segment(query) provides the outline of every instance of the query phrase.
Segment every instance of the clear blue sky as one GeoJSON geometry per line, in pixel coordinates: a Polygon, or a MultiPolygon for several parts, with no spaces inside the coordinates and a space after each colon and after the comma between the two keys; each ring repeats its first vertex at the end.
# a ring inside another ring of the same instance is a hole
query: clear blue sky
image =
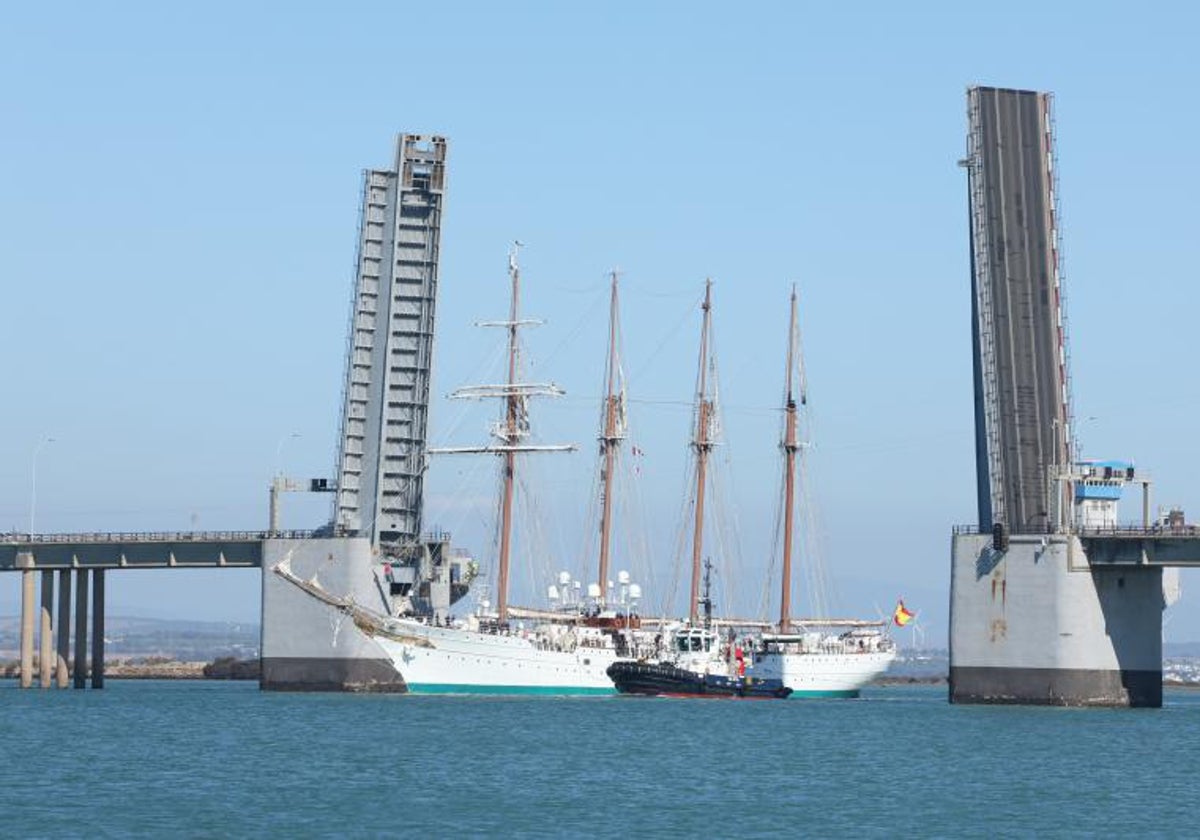
{"type": "MultiPolygon", "coordinates": [[[[713,276],[732,495],[750,581],[770,549],[787,288],[798,281],[814,415],[821,540],[846,612],[866,613],[902,594],[924,614],[932,639],[944,637],[951,525],[975,518],[965,177],[965,88],[974,82],[1054,91],[1076,413],[1085,456],[1131,458],[1157,478],[1157,498],[1200,515],[1194,336],[1200,246],[1196,237],[1198,16],[1191,4],[971,4],[691,3],[343,3],[336,10],[293,4],[12,4],[0,29],[0,261],[5,317],[0,529],[28,527],[34,447],[50,435],[36,462],[38,530],[262,528],[268,479],[277,466],[300,476],[332,474],[362,168],[388,164],[397,130],[445,134],[452,143],[444,237],[435,392],[484,377],[496,337],[469,324],[504,312],[506,243],[523,239],[527,310],[550,321],[527,339],[536,370],[571,394],[537,413],[543,439],[581,442],[582,453],[539,468],[551,550],[570,568],[583,548],[602,358],[605,271],[624,269],[626,352],[634,408],[634,437],[647,452],[641,480],[652,554],[670,559],[680,505],[688,416],[691,391],[701,282],[713,276]]],[[[117,613],[245,620],[258,616],[253,573],[114,574],[109,602],[117,613]]],[[[439,462],[430,474],[427,524],[451,528],[465,546],[488,555],[489,468],[439,462]]],[[[441,400],[433,409],[435,443],[481,439],[486,421],[441,400]]],[[[1183,602],[1169,615],[1168,639],[1200,639],[1200,598],[1185,575],[1183,602]]],[[[327,499],[289,499],[285,524],[311,527],[324,519],[327,499]]],[[[0,613],[15,609],[16,579],[0,588],[0,613]]]]}

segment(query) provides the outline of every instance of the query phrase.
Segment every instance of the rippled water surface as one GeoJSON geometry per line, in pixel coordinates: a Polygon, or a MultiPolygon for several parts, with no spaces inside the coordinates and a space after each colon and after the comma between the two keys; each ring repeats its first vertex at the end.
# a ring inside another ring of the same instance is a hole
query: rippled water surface
{"type": "Polygon", "coordinates": [[[464,836],[647,836],[892,835],[931,836],[1192,834],[1196,827],[1192,799],[1200,779],[1200,692],[1169,691],[1160,710],[1095,710],[948,706],[944,688],[878,688],[856,701],[752,701],[621,698],[476,698],[271,694],[249,683],[110,681],[103,691],[19,691],[11,681],[0,682],[0,832],[6,836],[98,835],[464,836]]]}

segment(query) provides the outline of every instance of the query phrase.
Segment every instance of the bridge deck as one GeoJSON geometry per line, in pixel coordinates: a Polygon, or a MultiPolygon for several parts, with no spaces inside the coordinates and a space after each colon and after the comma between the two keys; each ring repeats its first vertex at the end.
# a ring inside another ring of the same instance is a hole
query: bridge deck
{"type": "Polygon", "coordinates": [[[1058,279],[1048,95],[1038,92],[974,86],[969,93],[972,146],[972,217],[976,251],[974,258],[978,394],[977,419],[987,440],[987,455],[977,466],[989,476],[991,501],[981,505],[981,515],[990,510],[984,526],[1000,520],[1014,533],[1023,529],[1052,527],[1055,509],[1046,475],[1046,465],[1068,463],[1066,360],[1058,279]]]}
{"type": "Polygon", "coordinates": [[[253,568],[262,566],[262,542],[267,539],[309,539],[315,535],[312,531],[219,531],[215,532],[148,532],[56,534],[0,534],[0,572],[27,569],[116,568],[253,568]]]}
{"type": "MultiPolygon", "coordinates": [[[[1125,526],[1110,528],[1082,529],[1075,532],[1083,547],[1091,566],[1121,566],[1136,565],[1154,567],[1200,567],[1200,525],[1186,525],[1177,527],[1159,526],[1155,527],[1125,526]]],[[[1052,536],[1041,531],[1027,530],[1010,534],[1013,541],[1052,536]]],[[[979,534],[987,532],[973,525],[960,525],[953,528],[954,534],[979,534]]]]}
{"type": "Polygon", "coordinates": [[[1200,526],[1184,526],[1180,527],[1089,529],[1079,534],[1090,564],[1096,566],[1126,565],[1200,567],[1200,526]]]}

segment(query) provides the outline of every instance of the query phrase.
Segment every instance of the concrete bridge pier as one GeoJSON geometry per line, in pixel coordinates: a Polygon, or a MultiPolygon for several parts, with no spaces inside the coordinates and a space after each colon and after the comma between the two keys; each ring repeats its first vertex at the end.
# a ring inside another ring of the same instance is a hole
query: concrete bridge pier
{"type": "Polygon", "coordinates": [[[1162,706],[1162,668],[1161,619],[1164,604],[1161,568],[1146,565],[1092,566],[1077,535],[1011,535],[1008,545],[998,551],[990,534],[959,533],[954,536],[951,583],[949,700],[954,703],[1083,706],[1154,707],[1162,706]]]}
{"type": "Polygon", "coordinates": [[[58,688],[66,688],[68,683],[69,671],[68,665],[70,654],[71,594],[71,569],[63,569],[58,572],[58,604],[57,649],[55,671],[55,681],[58,688]]]}
{"type": "Polygon", "coordinates": [[[54,664],[53,663],[53,627],[54,573],[50,570],[42,570],[41,575],[41,602],[39,636],[39,658],[40,684],[41,688],[51,688],[54,664]]]}
{"type": "Polygon", "coordinates": [[[272,691],[406,692],[405,682],[387,654],[375,640],[358,628],[351,617],[299,587],[295,581],[308,581],[319,573],[322,587],[329,593],[380,612],[387,610],[372,570],[376,562],[369,539],[361,538],[337,538],[325,540],[269,539],[263,543],[261,675],[260,688],[272,691]]]}
{"type": "Polygon", "coordinates": [[[26,567],[22,572],[21,618],[19,646],[20,650],[20,688],[31,688],[33,680],[33,646],[35,606],[34,599],[34,570],[26,567]]]}
{"type": "Polygon", "coordinates": [[[75,639],[73,685],[74,689],[82,689],[86,687],[87,666],[87,628],[88,606],[88,571],[82,568],[77,570],[76,581],[75,639]]]}
{"type": "Polygon", "coordinates": [[[104,569],[97,568],[92,571],[93,580],[92,593],[93,602],[92,607],[92,689],[103,689],[104,681],[104,623],[105,601],[105,586],[104,569]]]}

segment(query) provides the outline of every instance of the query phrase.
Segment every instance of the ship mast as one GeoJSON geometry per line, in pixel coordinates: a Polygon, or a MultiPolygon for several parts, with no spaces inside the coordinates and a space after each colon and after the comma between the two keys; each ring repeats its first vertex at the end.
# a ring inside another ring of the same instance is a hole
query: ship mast
{"type": "Polygon", "coordinates": [[[623,395],[617,392],[619,361],[617,348],[618,328],[618,271],[611,272],[611,290],[608,351],[605,377],[606,381],[603,430],[599,439],[602,458],[601,479],[602,483],[601,496],[600,545],[598,579],[601,595],[601,605],[606,602],[612,520],[612,487],[616,453],[619,443],[624,437],[623,408],[623,395]]]}
{"type": "Polygon", "coordinates": [[[518,380],[520,367],[518,334],[521,327],[538,325],[544,322],[519,318],[520,276],[517,241],[510,252],[508,268],[511,284],[511,293],[509,319],[505,321],[482,321],[475,325],[486,327],[502,327],[508,330],[508,355],[506,383],[463,387],[452,393],[450,398],[503,398],[505,406],[502,419],[493,426],[492,435],[499,443],[480,447],[454,447],[430,449],[430,454],[499,454],[502,459],[502,487],[496,603],[498,622],[507,622],[513,503],[515,491],[516,454],[526,452],[563,452],[576,450],[574,445],[530,445],[522,442],[530,435],[527,401],[530,396],[563,396],[565,392],[553,383],[526,383],[518,380]]]}
{"type": "Polygon", "coordinates": [[[709,436],[713,403],[707,395],[707,376],[711,321],[711,290],[712,282],[710,278],[706,282],[704,301],[702,305],[703,317],[697,392],[696,430],[692,445],[696,455],[696,502],[695,506],[691,579],[689,609],[689,620],[692,625],[697,624],[701,575],[701,561],[707,458],[713,444],[709,436]]]}
{"type": "MultiPolygon", "coordinates": [[[[795,459],[800,445],[797,439],[797,401],[794,389],[798,364],[797,294],[794,285],[791,296],[790,321],[786,374],[785,428],[781,446],[785,459],[783,549],[779,632],[786,633],[790,632],[791,591],[791,565],[793,545],[795,478],[795,459]]],[[[802,373],[799,379],[799,400],[802,405],[806,400],[802,373]]]]}
{"type": "MultiPolygon", "coordinates": [[[[509,390],[505,397],[505,421],[500,436],[503,441],[511,445],[518,441],[519,427],[525,407],[523,400],[516,392],[519,347],[518,343],[520,276],[517,254],[519,246],[515,244],[509,255],[509,272],[511,280],[511,295],[509,321],[507,327],[509,333],[507,382],[509,390]]],[[[516,452],[510,447],[503,451],[501,517],[497,585],[497,599],[498,621],[502,623],[507,620],[507,601],[510,558],[512,514],[516,452]]]]}

